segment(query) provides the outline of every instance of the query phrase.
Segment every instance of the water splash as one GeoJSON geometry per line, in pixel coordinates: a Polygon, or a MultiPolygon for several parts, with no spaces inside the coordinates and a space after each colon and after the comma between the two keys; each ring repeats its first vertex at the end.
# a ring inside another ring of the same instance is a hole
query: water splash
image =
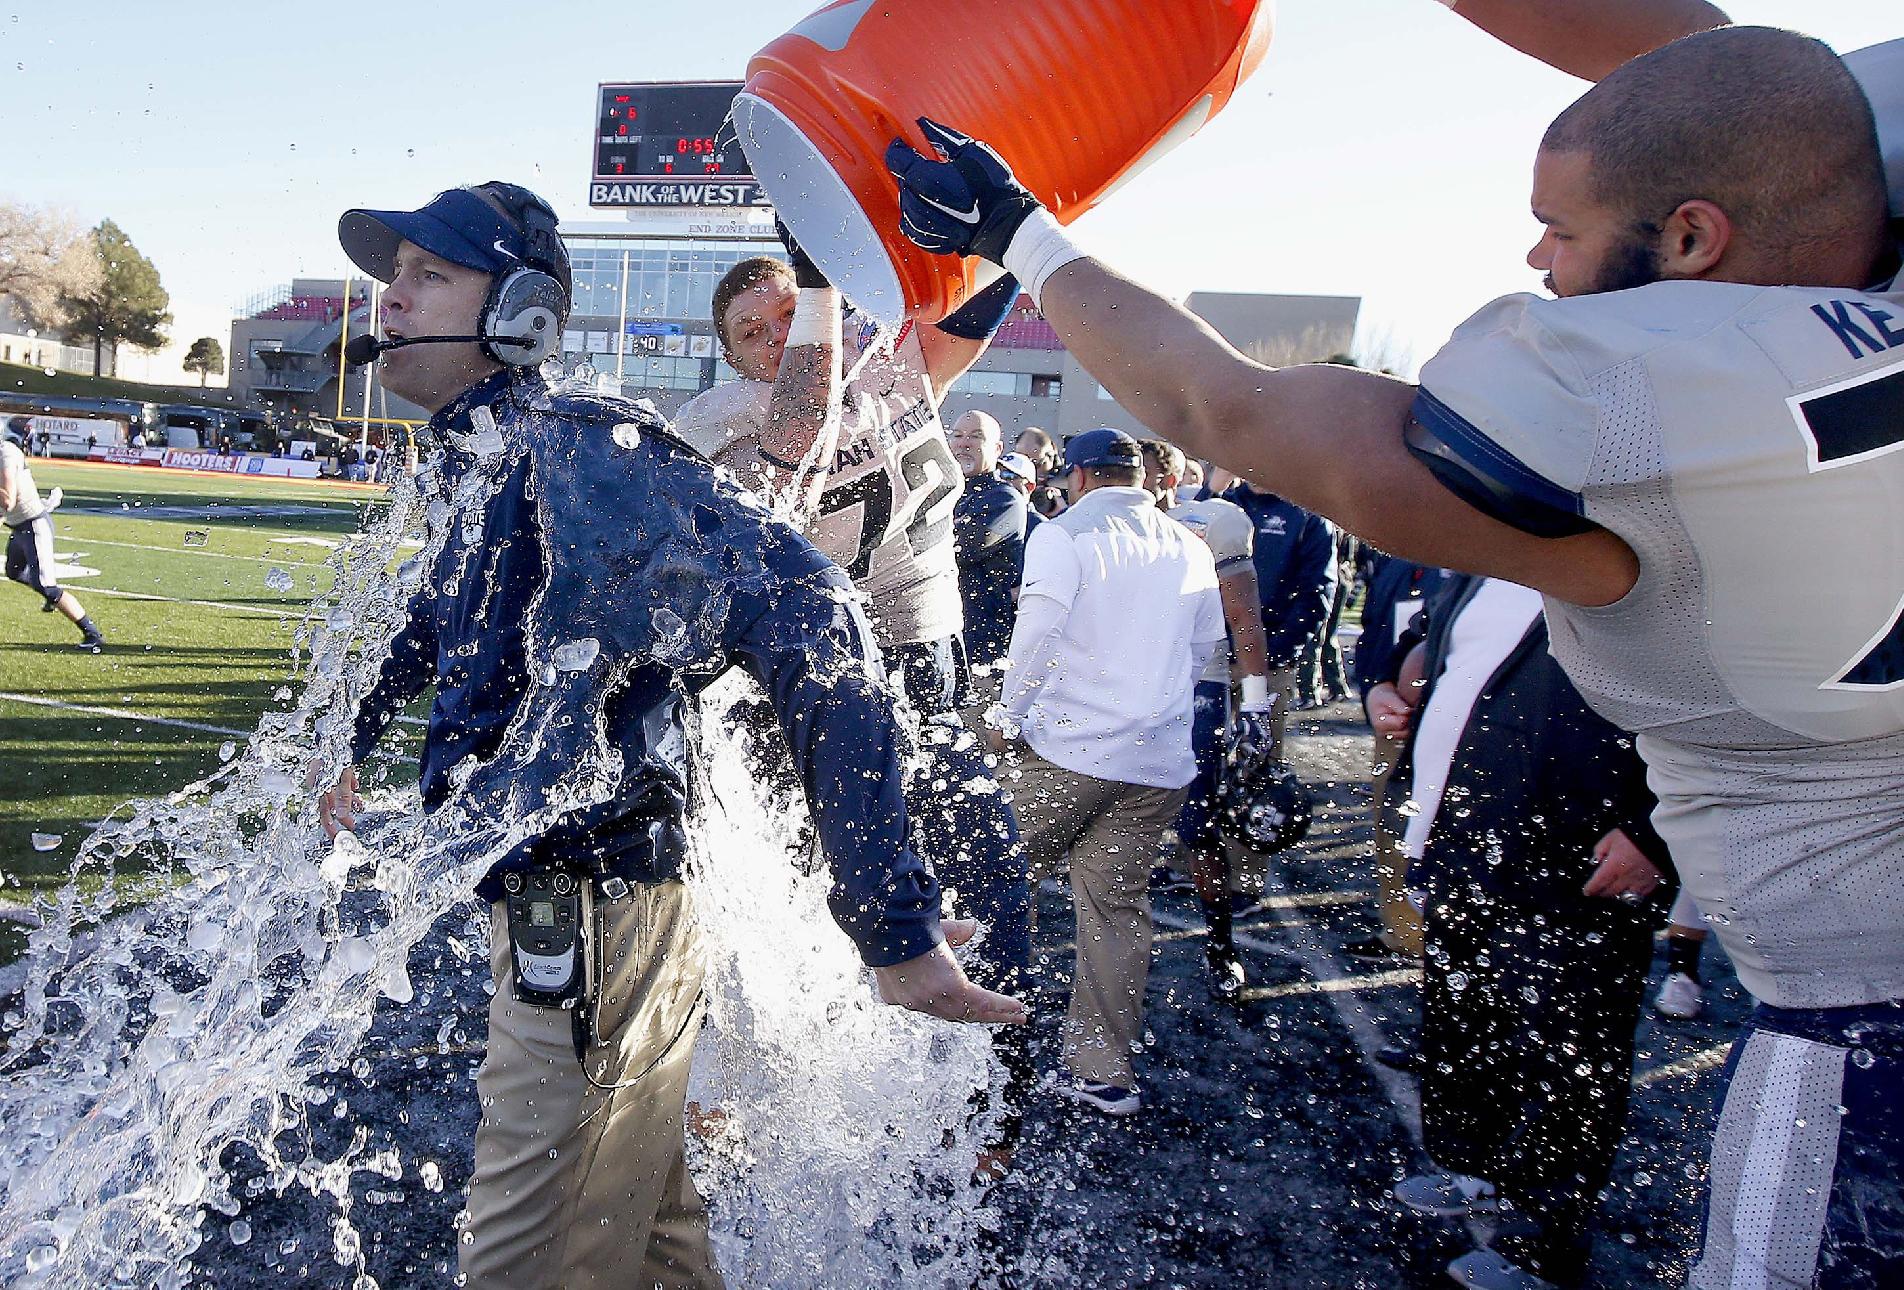
{"type": "MultiPolygon", "coordinates": [[[[38,901],[21,1004],[5,1016],[0,1076],[0,1284],[15,1286],[185,1285],[206,1232],[223,1234],[229,1260],[255,1254],[261,1279],[280,1243],[242,1241],[240,1192],[302,1190],[334,1204],[329,1240],[339,1285],[373,1285],[352,1213],[354,1177],[398,1178],[409,1167],[431,1191],[443,1185],[437,1165],[369,1148],[371,1131],[328,1086],[332,1073],[356,1069],[378,1000],[412,1001],[408,953],[450,914],[461,913],[488,866],[544,825],[546,814],[477,813],[460,798],[425,814],[412,790],[367,790],[374,815],[332,844],[317,829],[312,796],[346,762],[354,712],[402,623],[403,607],[456,525],[473,534],[501,473],[472,469],[446,501],[433,497],[442,459],[434,456],[373,523],[331,555],[332,589],[313,603],[298,633],[296,686],[284,686],[254,735],[207,778],[162,799],[129,802],[83,843],[64,889],[38,901]],[[349,1128],[334,1159],[314,1157],[313,1116],[349,1128]],[[259,1172],[241,1189],[231,1173],[240,1159],[259,1172]]],[[[720,1261],[735,1284],[968,1284],[976,1224],[970,1175],[980,1132],[967,1103],[993,1076],[987,1038],[876,1005],[852,950],[825,913],[826,879],[789,863],[799,812],[763,796],[722,715],[740,685],[723,680],[695,740],[713,791],[690,832],[705,841],[689,868],[711,951],[709,1033],[695,1065],[698,1096],[725,1116],[718,1138],[694,1145],[693,1160],[711,1204],[720,1261]]],[[[605,800],[615,791],[620,757],[598,743],[551,796],[551,812],[605,800]]],[[[532,689],[498,756],[530,757],[556,707],[532,689]]]]}

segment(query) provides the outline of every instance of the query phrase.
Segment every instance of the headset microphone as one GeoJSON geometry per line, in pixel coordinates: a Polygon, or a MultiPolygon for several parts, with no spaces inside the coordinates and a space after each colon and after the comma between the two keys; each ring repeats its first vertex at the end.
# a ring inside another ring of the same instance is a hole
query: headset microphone
{"type": "Polygon", "coordinates": [[[496,346],[534,347],[538,342],[531,339],[488,334],[474,335],[408,337],[391,340],[379,340],[371,334],[361,334],[350,339],[344,348],[344,359],[349,366],[356,367],[376,361],[383,352],[412,345],[435,343],[476,343],[496,346]]]}

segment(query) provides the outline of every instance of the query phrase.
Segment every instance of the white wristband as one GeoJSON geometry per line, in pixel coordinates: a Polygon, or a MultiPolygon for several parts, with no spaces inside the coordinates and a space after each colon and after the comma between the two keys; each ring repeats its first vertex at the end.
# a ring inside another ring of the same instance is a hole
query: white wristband
{"type": "Polygon", "coordinates": [[[1243,676],[1240,681],[1241,695],[1240,710],[1244,712],[1258,712],[1273,711],[1273,699],[1269,691],[1266,677],[1259,675],[1243,676]]]}
{"type": "Polygon", "coordinates": [[[785,343],[786,350],[804,346],[829,346],[837,351],[841,346],[842,327],[839,291],[831,287],[804,287],[797,290],[795,313],[790,325],[785,343]]]}
{"type": "Polygon", "coordinates": [[[1006,270],[1015,276],[1023,289],[1039,304],[1046,279],[1057,270],[1086,255],[1049,211],[1041,207],[1030,214],[1015,232],[1003,258],[1006,270]]]}

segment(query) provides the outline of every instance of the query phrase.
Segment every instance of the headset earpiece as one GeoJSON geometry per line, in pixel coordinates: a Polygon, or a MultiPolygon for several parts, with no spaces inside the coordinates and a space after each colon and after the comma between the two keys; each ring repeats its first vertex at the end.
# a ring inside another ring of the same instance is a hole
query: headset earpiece
{"type": "Polygon", "coordinates": [[[569,311],[568,289],[559,278],[535,265],[566,266],[568,260],[560,239],[558,218],[552,208],[526,189],[500,183],[484,184],[480,190],[505,208],[527,243],[527,266],[497,276],[485,305],[481,330],[485,336],[513,338],[531,343],[516,345],[485,340],[482,347],[486,354],[509,367],[535,367],[550,358],[559,348],[561,330],[569,311]]]}
{"type": "Polygon", "coordinates": [[[549,359],[559,346],[562,323],[567,313],[567,300],[558,279],[534,268],[517,268],[499,277],[492,287],[483,318],[482,333],[487,336],[517,338],[530,343],[517,345],[484,341],[483,352],[507,366],[532,367],[549,359]]]}

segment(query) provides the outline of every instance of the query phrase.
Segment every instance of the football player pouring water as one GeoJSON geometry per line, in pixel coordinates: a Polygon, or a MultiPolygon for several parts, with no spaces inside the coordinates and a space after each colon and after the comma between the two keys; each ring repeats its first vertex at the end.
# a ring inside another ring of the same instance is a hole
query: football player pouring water
{"type": "Polygon", "coordinates": [[[1544,592],[1554,651],[1590,704],[1635,734],[1661,804],[1656,819],[1686,882],[1763,1008],[1741,1040],[1714,1153],[1711,1217],[1695,1285],[1886,1284],[1904,1275],[1904,1207],[1898,1192],[1904,1017],[1904,509],[1904,294],[1896,291],[1879,142],[1867,93],[1829,48],[1791,32],[1735,26],[1686,36],[1618,67],[1551,124],[1534,164],[1533,210],[1544,229],[1528,260],[1559,299],[1512,295],[1480,310],[1424,369],[1420,386],[1333,366],[1268,369],[1236,353],[1199,319],[1085,255],[988,146],[935,126],[936,160],[897,140],[887,158],[899,182],[904,231],[930,250],[988,256],[1018,276],[1082,365],[1151,429],[1408,558],[1513,580],[1544,592]]]}

